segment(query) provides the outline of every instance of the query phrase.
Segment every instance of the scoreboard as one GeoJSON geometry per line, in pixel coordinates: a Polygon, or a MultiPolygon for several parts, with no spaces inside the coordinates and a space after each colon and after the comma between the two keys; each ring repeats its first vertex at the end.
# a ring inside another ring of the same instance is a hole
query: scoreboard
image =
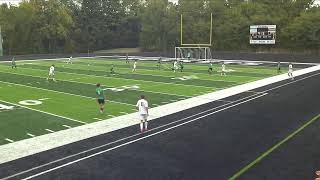
{"type": "Polygon", "coordinates": [[[275,44],[276,40],[276,25],[254,25],[250,26],[250,44],[275,44]]]}

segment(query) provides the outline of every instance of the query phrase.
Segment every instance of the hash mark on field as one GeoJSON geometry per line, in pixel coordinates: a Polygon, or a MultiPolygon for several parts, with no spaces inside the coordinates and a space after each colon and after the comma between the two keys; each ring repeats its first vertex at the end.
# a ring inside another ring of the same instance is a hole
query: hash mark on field
{"type": "Polygon", "coordinates": [[[176,102],[176,100],[170,100],[170,102],[176,102]]]}
{"type": "Polygon", "coordinates": [[[15,142],[14,141],[10,139],[6,138],[5,140],[11,143],[15,142]]]}
{"type": "Polygon", "coordinates": [[[93,119],[101,121],[105,119],[96,118],[93,118],[93,119]]]}
{"type": "Polygon", "coordinates": [[[126,112],[119,112],[122,114],[129,114],[126,112]]]}
{"type": "Polygon", "coordinates": [[[48,129],[44,129],[49,132],[54,133],[55,131],[48,129]]]}
{"type": "Polygon", "coordinates": [[[107,115],[110,117],[115,117],[117,116],[111,115],[107,115]]]}
{"type": "Polygon", "coordinates": [[[31,137],[35,137],[36,136],[30,133],[27,133],[27,135],[31,137]]]}
{"type": "Polygon", "coordinates": [[[43,99],[39,99],[39,101],[42,101],[50,99],[51,98],[41,98],[43,99]]]}
{"type": "Polygon", "coordinates": [[[61,125],[64,127],[69,128],[73,128],[71,126],[65,125],[61,125]]]}

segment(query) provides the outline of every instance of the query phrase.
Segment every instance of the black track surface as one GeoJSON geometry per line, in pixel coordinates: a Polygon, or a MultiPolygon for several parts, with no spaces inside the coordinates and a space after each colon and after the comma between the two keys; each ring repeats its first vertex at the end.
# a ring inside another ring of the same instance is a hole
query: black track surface
{"type": "MultiPolygon", "coordinates": [[[[266,96],[258,97],[261,93],[248,92],[228,98],[223,101],[214,102],[185,111],[161,118],[150,123],[152,130],[144,135],[137,135],[116,143],[35,170],[12,178],[13,179],[21,179],[95,153],[144,137],[149,137],[127,145],[39,176],[34,179],[77,179],[144,180],[220,180],[227,179],[307,122],[320,113],[320,76],[313,72],[314,76],[279,88],[274,88],[293,81],[285,81],[254,90],[256,92],[268,92],[266,96]],[[170,127],[195,119],[195,121],[150,137],[148,136],[170,127]],[[178,120],[182,120],[160,128],[158,127],[178,120]],[[253,97],[257,98],[251,101],[243,102],[253,97]],[[212,113],[218,110],[221,112],[212,113]]],[[[302,180],[315,178],[314,171],[320,168],[320,136],[319,131],[320,120],[312,124],[288,142],[283,145],[241,176],[239,179],[254,180],[266,179],[271,180],[296,179],[302,180]]],[[[120,139],[133,135],[138,132],[138,126],[134,126],[55,149],[11,162],[0,165],[0,178],[5,177],[60,158],[120,139]]],[[[297,79],[313,75],[309,74],[297,79]]]]}

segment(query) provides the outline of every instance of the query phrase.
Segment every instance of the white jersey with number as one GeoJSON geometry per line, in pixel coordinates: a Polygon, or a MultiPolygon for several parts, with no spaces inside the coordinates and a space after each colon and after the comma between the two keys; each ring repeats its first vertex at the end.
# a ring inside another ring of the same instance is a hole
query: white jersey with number
{"type": "Polygon", "coordinates": [[[148,114],[148,110],[147,112],[148,107],[148,103],[145,99],[141,99],[137,102],[136,107],[138,107],[139,111],[140,116],[141,115],[145,115],[148,114]]]}
{"type": "Polygon", "coordinates": [[[177,69],[177,62],[174,62],[174,69],[177,69]]]}
{"type": "Polygon", "coordinates": [[[222,64],[222,71],[225,71],[225,64],[222,64]]]}
{"type": "Polygon", "coordinates": [[[136,69],[136,66],[137,62],[134,62],[133,68],[136,69]]]}
{"type": "Polygon", "coordinates": [[[52,75],[54,74],[54,70],[55,70],[54,66],[51,66],[49,70],[49,74],[52,75]]]}

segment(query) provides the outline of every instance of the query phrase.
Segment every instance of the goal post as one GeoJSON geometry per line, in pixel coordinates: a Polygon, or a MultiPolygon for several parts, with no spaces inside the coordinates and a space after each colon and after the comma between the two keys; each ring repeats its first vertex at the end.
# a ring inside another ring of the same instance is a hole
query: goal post
{"type": "Polygon", "coordinates": [[[175,47],[175,59],[182,60],[212,60],[211,51],[210,47],[199,47],[201,46],[195,47],[197,46],[192,47],[188,47],[182,46],[184,47],[175,47]]]}

